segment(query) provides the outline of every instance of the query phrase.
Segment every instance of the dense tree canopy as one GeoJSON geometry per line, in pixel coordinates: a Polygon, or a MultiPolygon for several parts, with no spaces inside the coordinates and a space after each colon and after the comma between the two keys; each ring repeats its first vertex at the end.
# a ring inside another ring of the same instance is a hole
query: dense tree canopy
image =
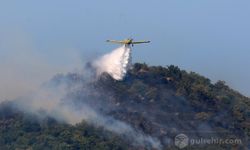
{"type": "MultiPolygon", "coordinates": [[[[250,135],[250,99],[232,89],[223,81],[219,81],[214,84],[208,79],[194,72],[187,72],[173,65],[165,67],[159,66],[148,66],[145,64],[136,63],[123,81],[115,81],[109,75],[105,74],[97,81],[93,81],[93,87],[100,91],[105,91],[105,94],[101,93],[92,93],[93,99],[101,98],[111,104],[108,104],[116,109],[106,113],[119,120],[125,121],[136,129],[143,131],[146,135],[153,135],[161,140],[164,148],[177,149],[172,143],[164,143],[167,137],[171,139],[178,133],[192,130],[196,136],[198,135],[202,136],[198,127],[207,126],[218,136],[236,137],[242,139],[244,143],[240,147],[246,148],[249,143],[248,138],[250,135]],[[112,92],[112,98],[104,95],[111,95],[112,92]]],[[[0,106],[0,149],[94,149],[98,150],[103,149],[144,149],[145,147],[136,147],[123,138],[113,133],[107,131],[101,128],[94,127],[84,121],[75,125],[71,125],[57,121],[49,117],[42,120],[36,119],[36,117],[30,114],[26,114],[12,108],[11,102],[3,102],[0,106]]],[[[208,149],[229,149],[233,145],[212,145],[205,147],[208,149]]],[[[62,77],[70,79],[66,82],[79,79],[71,74],[62,77]]],[[[192,147],[193,150],[200,147],[192,147]]],[[[239,149],[239,144],[235,146],[239,149]]]]}

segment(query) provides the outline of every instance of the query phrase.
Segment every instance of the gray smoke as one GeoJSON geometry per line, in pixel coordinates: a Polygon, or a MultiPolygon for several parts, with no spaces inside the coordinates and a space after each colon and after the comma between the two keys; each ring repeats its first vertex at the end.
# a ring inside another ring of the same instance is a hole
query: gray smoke
{"type": "MultiPolygon", "coordinates": [[[[132,141],[135,146],[143,146],[148,145],[153,148],[161,149],[161,142],[157,138],[147,135],[142,131],[135,129],[130,125],[124,121],[118,120],[111,116],[106,114],[104,114],[94,107],[89,103],[92,101],[91,97],[86,96],[82,97],[78,97],[75,95],[88,95],[88,93],[92,93],[96,92],[101,94],[101,91],[94,91],[96,90],[89,87],[89,85],[96,79],[89,78],[88,74],[89,74],[88,70],[84,70],[84,74],[70,74],[73,76],[69,77],[68,75],[59,75],[53,78],[52,80],[45,83],[40,87],[34,90],[30,93],[18,98],[14,101],[18,109],[25,112],[35,114],[38,118],[42,119],[46,117],[52,117],[61,122],[65,122],[73,125],[85,121],[93,126],[105,128],[104,129],[115,133],[132,141]]],[[[94,61],[94,66],[97,71],[98,76],[105,72],[109,73],[114,79],[118,80],[122,80],[126,73],[130,65],[131,61],[131,49],[124,46],[114,50],[110,53],[105,55],[94,61]]],[[[105,103],[104,101],[100,102],[100,104],[95,101],[95,105],[102,105],[101,103],[105,103]]],[[[108,107],[102,109],[109,109],[108,107]]],[[[103,92],[102,95],[106,95],[103,92]]]]}
{"type": "Polygon", "coordinates": [[[65,73],[76,68],[80,68],[81,60],[78,53],[74,50],[64,49],[50,49],[48,53],[50,57],[52,53],[56,53],[56,57],[60,58],[66,62],[71,62],[63,64],[59,63],[60,59],[54,59],[52,60],[45,55],[39,52],[41,48],[36,46],[34,41],[32,37],[26,32],[20,29],[15,28],[5,29],[0,28],[0,69],[0,102],[4,100],[10,99],[14,99],[27,94],[31,93],[38,88],[45,81],[50,79],[54,75],[58,73],[65,73]]]}

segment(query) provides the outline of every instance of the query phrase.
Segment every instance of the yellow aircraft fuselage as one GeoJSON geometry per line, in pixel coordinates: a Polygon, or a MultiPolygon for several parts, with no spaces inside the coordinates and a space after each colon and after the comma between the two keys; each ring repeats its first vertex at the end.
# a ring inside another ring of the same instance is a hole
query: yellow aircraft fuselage
{"type": "Polygon", "coordinates": [[[122,41],[125,43],[123,44],[129,44],[127,45],[132,44],[133,40],[134,39],[126,39],[122,41]]]}
{"type": "Polygon", "coordinates": [[[132,45],[133,46],[135,44],[149,43],[151,41],[138,41],[134,42],[133,39],[129,39],[131,38],[123,40],[122,41],[112,40],[107,40],[107,42],[110,42],[118,44],[125,44],[127,46],[132,45]]]}

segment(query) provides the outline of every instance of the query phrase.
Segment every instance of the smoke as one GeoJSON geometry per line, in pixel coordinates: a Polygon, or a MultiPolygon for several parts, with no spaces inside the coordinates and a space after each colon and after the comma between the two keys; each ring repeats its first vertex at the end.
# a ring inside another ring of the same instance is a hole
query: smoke
{"type": "Polygon", "coordinates": [[[96,68],[96,72],[97,76],[99,76],[103,73],[105,72],[111,75],[114,79],[118,80],[122,80],[126,74],[128,69],[131,67],[131,48],[128,46],[124,45],[120,47],[96,60],[97,61],[94,61],[92,65],[96,68]]]}
{"type": "MultiPolygon", "coordinates": [[[[147,135],[141,131],[135,129],[127,123],[120,120],[118,120],[111,116],[106,114],[105,112],[101,112],[98,108],[93,106],[102,105],[103,107],[107,106],[101,104],[106,102],[104,101],[99,103],[94,96],[90,96],[96,92],[100,95],[105,95],[107,94],[96,89],[89,87],[90,83],[83,75],[75,74],[69,74],[67,75],[59,75],[55,77],[50,81],[46,83],[35,92],[30,95],[21,98],[15,101],[16,108],[22,111],[27,113],[34,114],[40,119],[48,117],[53,117],[58,121],[68,123],[73,125],[84,121],[96,127],[100,127],[106,130],[117,134],[122,136],[127,140],[131,140],[131,143],[135,146],[144,146],[154,148],[161,149],[161,142],[157,138],[147,135]],[[92,101],[95,104],[91,104],[92,101]]],[[[108,107],[102,109],[109,109],[108,107]]]]}
{"type": "MultiPolygon", "coordinates": [[[[156,138],[145,134],[144,132],[134,128],[129,124],[123,121],[116,119],[108,114],[110,108],[105,104],[104,98],[106,94],[105,91],[100,91],[95,88],[91,88],[92,83],[97,81],[89,78],[88,74],[90,70],[84,70],[84,74],[71,73],[66,75],[58,75],[56,76],[39,87],[33,88],[33,91],[28,94],[25,94],[13,100],[17,109],[27,113],[34,114],[41,120],[47,117],[52,117],[61,122],[68,123],[73,125],[84,121],[96,127],[100,127],[111,132],[118,134],[130,141],[133,145],[138,146],[161,149],[161,142],[156,138]],[[93,96],[93,93],[104,96],[103,98],[93,96]],[[102,106],[102,109],[108,111],[100,111],[100,107],[96,107],[97,105],[102,106]]],[[[99,76],[105,72],[111,75],[116,80],[122,80],[131,66],[131,48],[125,45],[116,49],[110,53],[103,56],[93,61],[92,65],[94,68],[96,75],[99,76]]],[[[107,99],[111,97],[107,97],[107,99]]]]}
{"type": "Polygon", "coordinates": [[[0,29],[0,79],[0,102],[4,100],[11,99],[15,99],[19,97],[27,94],[35,90],[45,81],[50,79],[54,75],[58,73],[64,73],[79,67],[80,61],[79,55],[76,50],[62,49],[57,48],[47,50],[45,49],[40,49],[36,44],[33,37],[27,32],[22,30],[23,29],[9,27],[11,28],[0,29]],[[53,52],[57,54],[52,58],[45,56],[45,53],[50,56],[51,56],[53,52]],[[61,64],[59,60],[63,60],[65,62],[71,62],[69,63],[61,64]],[[43,51],[43,53],[40,52],[43,51]]]}

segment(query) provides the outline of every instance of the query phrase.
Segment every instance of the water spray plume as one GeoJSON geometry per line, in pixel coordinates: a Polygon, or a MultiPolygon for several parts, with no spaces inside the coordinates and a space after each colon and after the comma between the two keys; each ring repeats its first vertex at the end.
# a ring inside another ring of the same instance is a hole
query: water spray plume
{"type": "Polygon", "coordinates": [[[115,80],[122,80],[125,76],[127,72],[127,71],[131,66],[131,48],[132,47],[123,45],[124,46],[122,46],[103,56],[95,61],[94,61],[93,65],[96,69],[96,73],[98,77],[99,76],[103,73],[105,72],[112,76],[115,80]]]}

